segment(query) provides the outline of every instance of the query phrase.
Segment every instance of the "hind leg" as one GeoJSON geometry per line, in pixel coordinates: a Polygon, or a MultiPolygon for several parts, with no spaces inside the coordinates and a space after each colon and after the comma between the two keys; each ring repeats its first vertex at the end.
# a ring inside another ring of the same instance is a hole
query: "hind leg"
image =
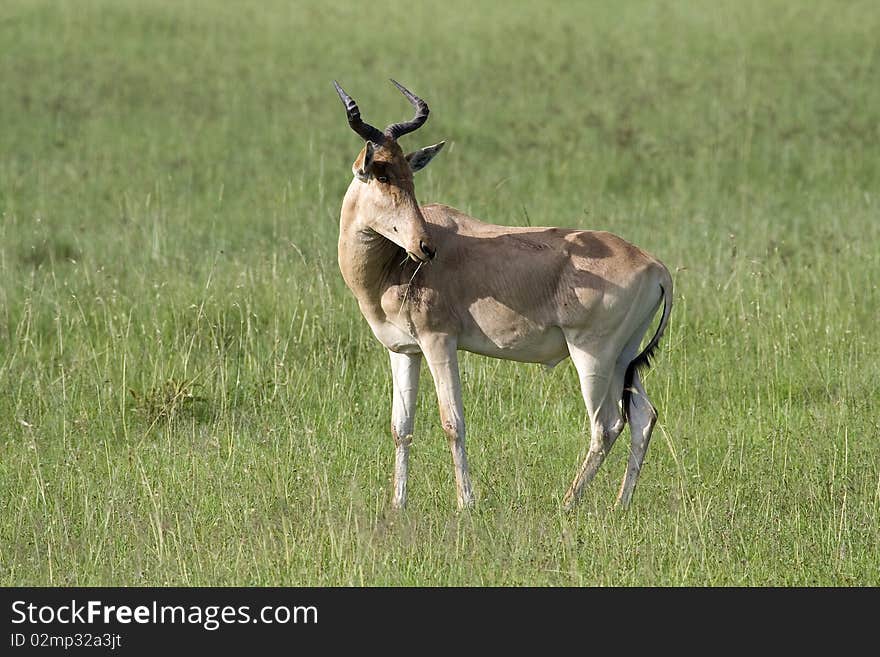
{"type": "Polygon", "coordinates": [[[587,350],[569,342],[569,351],[578,374],[582,393],[591,425],[591,439],[588,453],[566,494],[563,501],[566,510],[572,509],[581,496],[585,486],[591,482],[624,426],[624,422],[618,406],[622,390],[622,376],[616,367],[615,359],[596,357],[587,350]]]}
{"type": "Polygon", "coordinates": [[[630,424],[631,438],[631,447],[626,472],[620,488],[617,500],[617,506],[626,507],[630,504],[657,417],[657,413],[647,396],[638,372],[635,372],[631,388],[627,413],[630,424]]]}

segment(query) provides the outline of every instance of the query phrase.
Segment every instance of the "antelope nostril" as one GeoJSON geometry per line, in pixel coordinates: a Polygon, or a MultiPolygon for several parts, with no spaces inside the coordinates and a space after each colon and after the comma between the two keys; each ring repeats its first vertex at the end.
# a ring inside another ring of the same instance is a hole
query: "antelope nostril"
{"type": "Polygon", "coordinates": [[[422,241],[420,241],[420,247],[422,251],[429,259],[433,259],[436,254],[436,250],[426,244],[422,241]]]}

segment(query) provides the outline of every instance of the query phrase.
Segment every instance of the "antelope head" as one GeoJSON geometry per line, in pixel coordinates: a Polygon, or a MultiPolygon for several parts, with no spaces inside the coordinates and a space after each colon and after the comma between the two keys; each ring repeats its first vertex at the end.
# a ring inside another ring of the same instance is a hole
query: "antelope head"
{"type": "Polygon", "coordinates": [[[410,258],[418,262],[425,262],[435,257],[436,251],[427,229],[427,225],[415,196],[413,174],[425,167],[442,148],[445,141],[404,155],[397,139],[423,126],[428,117],[430,109],[423,100],[392,79],[391,81],[417,110],[411,121],[391,124],[383,132],[362,120],[357,104],[334,80],[334,86],[345,107],[350,127],[366,142],[351,167],[355,178],[350,189],[356,196],[355,221],[359,223],[358,230],[378,234],[405,250],[410,258]]]}

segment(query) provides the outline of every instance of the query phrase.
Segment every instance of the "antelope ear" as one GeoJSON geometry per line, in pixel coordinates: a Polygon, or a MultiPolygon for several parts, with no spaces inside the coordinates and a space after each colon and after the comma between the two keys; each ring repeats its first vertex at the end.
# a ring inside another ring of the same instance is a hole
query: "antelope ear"
{"type": "Polygon", "coordinates": [[[361,181],[366,182],[369,177],[369,168],[372,162],[376,147],[371,141],[367,141],[364,148],[355,161],[352,168],[354,175],[361,181]]]}
{"type": "Polygon", "coordinates": [[[413,174],[424,168],[443,147],[445,145],[445,141],[432,145],[410,153],[405,156],[410,165],[413,174]]]}

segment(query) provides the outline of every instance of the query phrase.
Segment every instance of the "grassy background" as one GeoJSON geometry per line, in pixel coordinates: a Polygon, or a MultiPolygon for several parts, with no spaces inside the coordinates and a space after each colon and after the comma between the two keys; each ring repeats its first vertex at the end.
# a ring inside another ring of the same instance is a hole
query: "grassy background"
{"type": "Polygon", "coordinates": [[[819,585],[880,584],[880,391],[880,194],[880,14],[874,2],[835,2],[489,3],[365,3],[5,0],[0,10],[0,585],[73,585],[426,585],[819,585]],[[657,255],[675,272],[676,303],[670,328],[646,385],[662,414],[631,511],[611,510],[626,458],[626,433],[574,514],[562,513],[559,502],[586,448],[587,425],[570,361],[545,374],[542,368],[463,355],[462,372],[477,509],[464,515],[455,511],[453,472],[427,373],[423,377],[407,512],[390,512],[390,379],[385,352],[373,338],[337,272],[335,248],[339,207],[360,142],[348,128],[330,81],[337,78],[376,125],[407,118],[411,110],[386,79],[396,77],[431,103],[432,120],[406,143],[414,148],[447,138],[449,147],[416,181],[421,202],[442,201],[492,222],[610,229],[657,255]]]}

